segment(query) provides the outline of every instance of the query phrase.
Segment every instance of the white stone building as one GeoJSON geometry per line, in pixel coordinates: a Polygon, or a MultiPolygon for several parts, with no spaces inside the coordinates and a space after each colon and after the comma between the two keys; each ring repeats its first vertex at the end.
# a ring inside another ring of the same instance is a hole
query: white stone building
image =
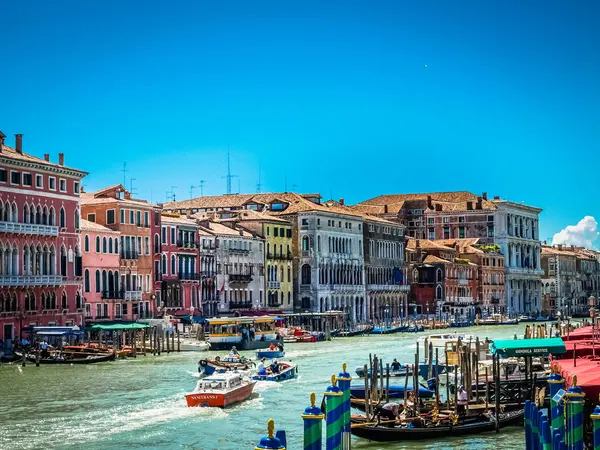
{"type": "Polygon", "coordinates": [[[541,278],[544,272],[541,268],[541,243],[539,239],[539,214],[542,210],[538,208],[504,200],[494,199],[493,201],[497,208],[494,214],[494,240],[501,248],[506,268],[506,280],[507,310],[509,314],[534,313],[542,311],[541,278]]]}

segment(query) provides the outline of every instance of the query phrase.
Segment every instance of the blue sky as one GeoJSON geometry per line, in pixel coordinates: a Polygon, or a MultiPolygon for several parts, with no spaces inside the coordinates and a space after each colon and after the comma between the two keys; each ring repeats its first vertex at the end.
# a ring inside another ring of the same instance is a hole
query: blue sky
{"type": "Polygon", "coordinates": [[[204,194],[225,193],[226,149],[231,148],[234,191],[255,192],[260,169],[263,192],[291,189],[357,202],[384,193],[459,190],[482,192],[544,208],[541,226],[542,239],[589,215],[596,216],[598,192],[595,170],[600,158],[600,52],[600,3],[592,1],[415,1],[325,2],[81,1],[5,2],[2,9],[0,129],[7,134],[24,133],[24,151],[36,154],[66,152],[66,163],[91,172],[83,184],[90,190],[122,181],[125,160],[138,195],[164,202],[166,192],[174,184],[177,199],[189,198],[189,187],[205,179],[204,194]]]}

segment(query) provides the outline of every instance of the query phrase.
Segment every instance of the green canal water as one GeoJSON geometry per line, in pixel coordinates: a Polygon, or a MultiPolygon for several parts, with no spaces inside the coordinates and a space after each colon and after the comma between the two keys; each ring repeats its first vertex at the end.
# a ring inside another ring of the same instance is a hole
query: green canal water
{"type": "MultiPolygon", "coordinates": [[[[426,333],[348,338],[313,344],[290,344],[286,346],[287,356],[299,364],[300,378],[283,383],[258,382],[252,399],[225,410],[210,408],[187,408],[183,394],[193,390],[197,381],[197,360],[217,353],[174,353],[86,366],[51,367],[4,365],[0,367],[0,449],[123,449],[127,448],[166,449],[234,450],[253,449],[266,432],[266,423],[269,417],[275,418],[276,428],[286,429],[289,450],[302,449],[302,422],[300,415],[309,402],[309,392],[315,391],[319,399],[332,374],[340,371],[343,362],[347,362],[350,372],[367,361],[369,352],[378,354],[388,362],[397,357],[400,362],[414,361],[416,339],[426,333]]],[[[513,450],[525,448],[522,428],[504,429],[499,436],[492,433],[466,438],[447,439],[442,442],[429,441],[381,444],[353,438],[353,449],[508,449],[513,450]]],[[[520,325],[472,328],[460,330],[484,338],[510,338],[515,333],[522,334],[524,326],[520,325]]]]}

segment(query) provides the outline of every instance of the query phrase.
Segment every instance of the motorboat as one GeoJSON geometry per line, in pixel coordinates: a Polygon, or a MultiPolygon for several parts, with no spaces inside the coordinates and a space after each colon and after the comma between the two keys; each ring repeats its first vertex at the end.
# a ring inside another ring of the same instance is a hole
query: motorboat
{"type": "MultiPolygon", "coordinates": [[[[399,370],[394,370],[390,369],[389,374],[391,378],[396,378],[408,376],[414,375],[413,374],[412,366],[401,366],[399,370]]],[[[355,372],[359,378],[364,378],[365,374],[364,366],[357,366],[355,372]]],[[[382,370],[383,377],[387,377],[387,371],[384,367],[382,370]]],[[[366,370],[370,373],[369,369],[366,370]]]]}
{"type": "Polygon", "coordinates": [[[185,339],[180,341],[179,346],[180,351],[207,351],[211,348],[211,344],[207,341],[192,339],[185,339]]]}
{"type": "Polygon", "coordinates": [[[48,365],[78,365],[98,363],[112,361],[114,361],[116,357],[115,353],[102,354],[100,353],[88,356],[75,358],[70,355],[57,352],[47,357],[37,359],[37,355],[29,354],[24,355],[17,352],[14,353],[21,358],[25,358],[32,363],[48,365]]]}
{"type": "MultiPolygon", "coordinates": [[[[389,385],[389,398],[392,399],[399,398],[403,398],[404,396],[405,389],[404,385],[389,385]]],[[[351,396],[357,398],[365,398],[365,385],[352,385],[350,389],[351,389],[351,396]]],[[[418,387],[419,394],[419,398],[430,398],[434,396],[435,392],[429,389],[422,386],[418,387]]],[[[408,385],[406,389],[408,391],[412,391],[413,389],[412,385],[408,385]]]]}
{"type": "Polygon", "coordinates": [[[196,389],[191,393],[185,395],[188,407],[219,407],[223,408],[247,399],[251,396],[256,381],[252,380],[247,372],[233,371],[229,372],[220,372],[199,380],[196,389]]]}
{"type": "Polygon", "coordinates": [[[208,376],[209,376],[216,372],[225,371],[233,371],[250,370],[256,365],[252,360],[239,355],[230,355],[222,358],[218,356],[213,359],[203,359],[199,361],[198,371],[203,373],[208,376]]]}
{"type": "Polygon", "coordinates": [[[278,382],[296,378],[298,372],[298,368],[296,364],[288,361],[283,361],[279,362],[274,362],[272,365],[268,366],[260,372],[257,372],[252,378],[253,380],[262,381],[273,381],[278,382]],[[277,364],[276,371],[273,371],[273,364],[277,364]]]}
{"type": "Polygon", "coordinates": [[[280,342],[280,338],[275,329],[275,318],[272,316],[258,316],[254,317],[226,317],[206,319],[208,323],[208,339],[212,350],[230,350],[233,346],[240,350],[255,350],[268,348],[272,343],[276,344],[280,342]]]}
{"type": "Polygon", "coordinates": [[[277,349],[273,350],[269,349],[265,350],[261,350],[257,351],[257,359],[265,358],[268,359],[281,358],[285,356],[285,351],[277,349]]]}

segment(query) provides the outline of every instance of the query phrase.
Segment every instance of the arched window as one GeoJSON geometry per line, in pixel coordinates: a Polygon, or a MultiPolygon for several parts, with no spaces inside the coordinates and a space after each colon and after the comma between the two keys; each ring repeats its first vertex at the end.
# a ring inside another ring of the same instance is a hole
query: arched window
{"type": "Polygon", "coordinates": [[[89,252],[89,237],[90,236],[86,235],[84,237],[84,250],[85,252],[89,252]]]}
{"type": "Polygon", "coordinates": [[[102,252],[106,254],[108,252],[107,239],[106,237],[103,237],[102,242],[102,252]]]}
{"type": "Polygon", "coordinates": [[[60,253],[61,275],[63,276],[67,276],[67,254],[65,246],[61,246],[60,253]]]}
{"type": "Polygon", "coordinates": [[[171,275],[175,275],[176,273],[176,260],[175,255],[172,255],[171,258],[171,275]]]}
{"type": "Polygon", "coordinates": [[[102,290],[103,292],[107,292],[109,287],[107,279],[107,274],[106,270],[102,270],[102,290]]]}
{"type": "Polygon", "coordinates": [[[100,253],[101,251],[101,241],[99,236],[96,236],[96,253],[100,253]]]}
{"type": "Polygon", "coordinates": [[[66,217],[64,208],[61,208],[60,213],[60,227],[62,228],[66,228],[66,217]]]}
{"type": "Polygon", "coordinates": [[[111,254],[113,253],[113,239],[111,236],[108,241],[108,253],[111,254]]]}
{"type": "Polygon", "coordinates": [[[83,307],[81,298],[81,294],[80,291],[77,291],[76,294],[76,309],[80,309],[83,307]]]}
{"type": "Polygon", "coordinates": [[[303,236],[302,241],[302,251],[308,251],[309,249],[309,240],[308,236],[303,236]]]}
{"type": "Polygon", "coordinates": [[[167,274],[167,262],[166,255],[163,254],[161,258],[161,271],[163,275],[166,274],[167,274]]]}
{"type": "MultiPolygon", "coordinates": [[[[49,225],[56,226],[56,215],[55,210],[53,206],[51,206],[49,210],[49,225]]],[[[33,219],[34,210],[33,212],[33,208],[31,212],[32,217],[33,219]]]]}
{"type": "Polygon", "coordinates": [[[98,293],[100,292],[101,288],[100,275],[100,271],[98,270],[96,270],[95,275],[95,292],[98,293]]]}
{"type": "Polygon", "coordinates": [[[119,242],[118,238],[115,238],[114,241],[114,253],[117,254],[119,253],[119,242]]]}
{"type": "Polygon", "coordinates": [[[157,234],[155,234],[154,237],[154,253],[156,254],[160,253],[159,235],[157,234]]]}
{"type": "Polygon", "coordinates": [[[310,285],[311,283],[311,266],[307,264],[306,264],[302,266],[301,273],[301,284],[306,285],[310,285]]]}
{"type": "Polygon", "coordinates": [[[61,298],[61,307],[64,311],[64,309],[68,309],[67,295],[65,291],[63,291],[61,298]]]}
{"type": "Polygon", "coordinates": [[[89,293],[90,291],[90,285],[89,270],[87,269],[85,269],[84,274],[84,292],[89,293]]]}
{"type": "Polygon", "coordinates": [[[76,230],[79,230],[80,225],[79,221],[80,221],[79,211],[80,210],[76,209],[74,215],[74,225],[76,230]]]}
{"type": "Polygon", "coordinates": [[[291,303],[291,292],[288,291],[287,296],[287,304],[290,305],[291,303]]]}
{"type": "Polygon", "coordinates": [[[442,289],[441,285],[438,285],[436,288],[436,300],[441,300],[442,298],[442,289]]]}
{"type": "Polygon", "coordinates": [[[321,250],[321,240],[320,236],[317,236],[317,251],[320,252],[321,250]]]}
{"type": "Polygon", "coordinates": [[[415,268],[413,272],[413,282],[418,283],[419,281],[419,277],[418,270],[415,268]]]}
{"type": "Polygon", "coordinates": [[[438,282],[442,282],[442,270],[438,268],[436,272],[436,281],[438,282]]]}

